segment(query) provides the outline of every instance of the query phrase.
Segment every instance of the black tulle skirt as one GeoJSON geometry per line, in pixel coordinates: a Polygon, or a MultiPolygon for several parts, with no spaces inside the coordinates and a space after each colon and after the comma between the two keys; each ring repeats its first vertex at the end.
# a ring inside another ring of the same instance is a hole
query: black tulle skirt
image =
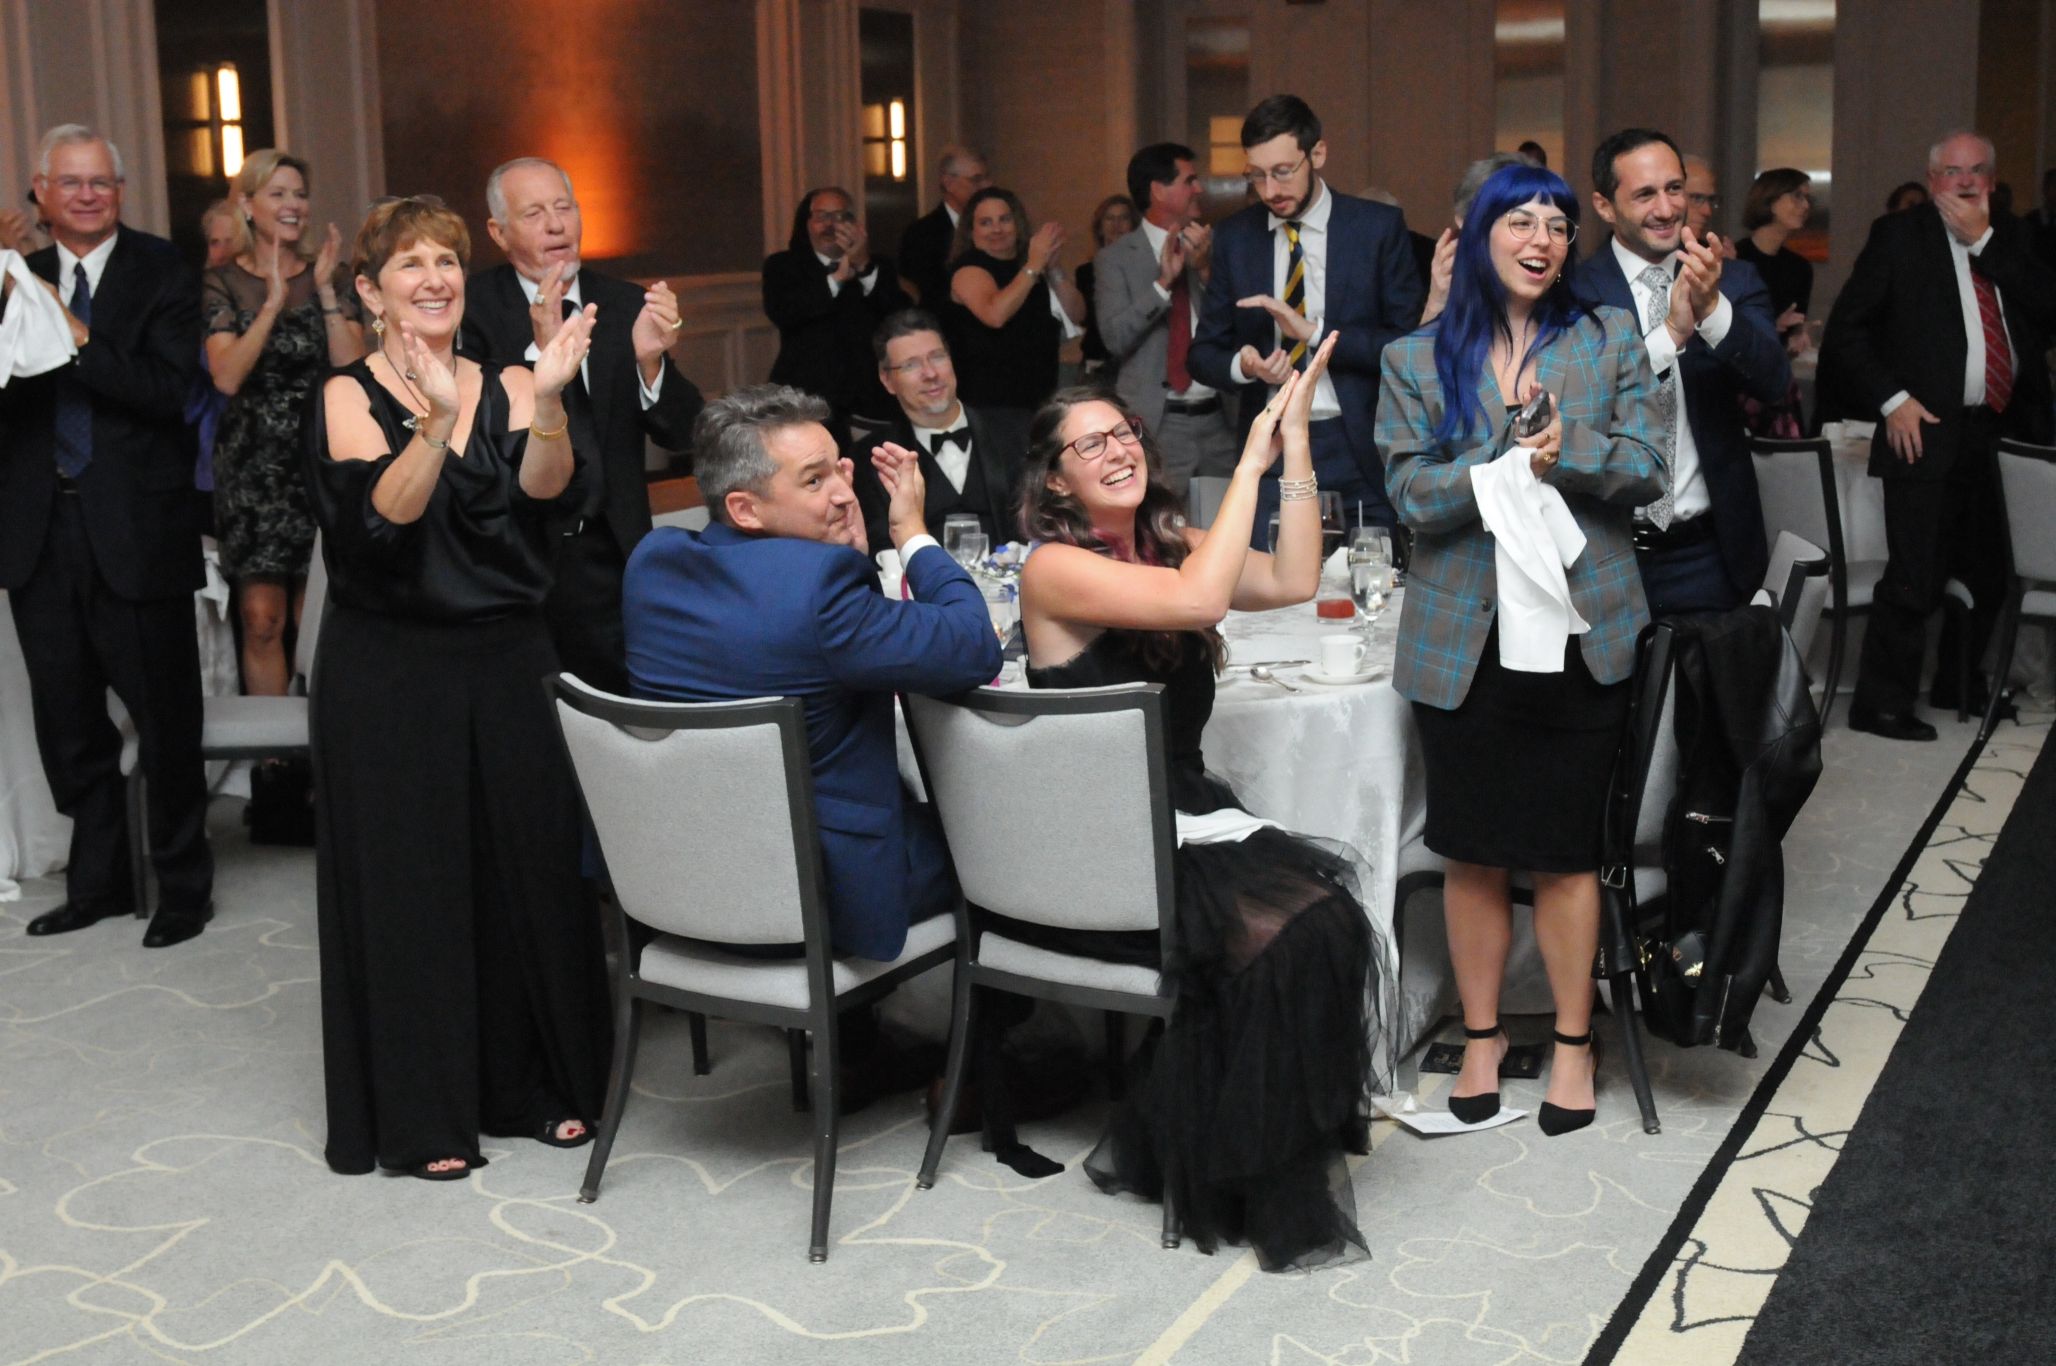
{"type": "MultiPolygon", "coordinates": [[[[1377,998],[1375,936],[1361,903],[1362,861],[1345,846],[1264,829],[1241,842],[1182,846],[1175,854],[1177,945],[1163,972],[1177,1000],[1168,1024],[1152,1032],[1131,1061],[1128,1087],[1085,1167],[1100,1189],[1174,1201],[1182,1231],[1206,1252],[1228,1243],[1249,1245],[1266,1271],[1307,1267],[1368,1254],[1357,1220],[1346,1157],[1369,1150],[1363,1106],[1371,1069],[1370,1038],[1377,998]]],[[[994,919],[996,931],[1061,950],[1154,965],[1157,936],[1068,934],[994,919]]],[[[1208,779],[1211,801],[1179,802],[1181,809],[1215,809],[1235,802],[1225,786],[1208,779]]]]}

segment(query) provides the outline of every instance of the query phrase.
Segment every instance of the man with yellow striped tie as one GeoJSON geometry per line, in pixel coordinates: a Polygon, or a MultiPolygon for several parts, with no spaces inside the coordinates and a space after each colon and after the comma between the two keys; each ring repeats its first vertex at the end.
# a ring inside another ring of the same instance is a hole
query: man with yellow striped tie
{"type": "MultiPolygon", "coordinates": [[[[1239,396],[1241,437],[1275,387],[1332,331],[1340,335],[1328,369],[1315,392],[1310,433],[1319,488],[1340,493],[1348,522],[1392,526],[1397,522],[1384,491],[1383,469],[1373,439],[1373,421],[1384,345],[1416,327],[1425,298],[1403,217],[1397,208],[1334,192],[1321,176],[1327,155],[1319,120],[1306,102],[1294,95],[1274,95],[1255,105],[1241,128],[1248,182],[1259,201],[1227,219],[1215,229],[1212,276],[1188,363],[1192,373],[1207,384],[1239,396]]],[[[1279,497],[1276,479],[1265,480],[1252,536],[1261,550],[1279,497]]]]}

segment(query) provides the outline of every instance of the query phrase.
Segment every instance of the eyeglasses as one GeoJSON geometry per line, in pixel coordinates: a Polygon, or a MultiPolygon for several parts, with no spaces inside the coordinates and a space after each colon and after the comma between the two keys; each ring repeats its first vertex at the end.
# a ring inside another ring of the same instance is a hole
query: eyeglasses
{"type": "Polygon", "coordinates": [[[1988,176],[1993,172],[1990,163],[1978,163],[1968,167],[1952,165],[1940,167],[1938,173],[1942,178],[1951,179],[1966,175],[1979,176],[1988,176]]]}
{"type": "Polygon", "coordinates": [[[1310,161],[1310,151],[1301,157],[1299,161],[1288,167],[1281,167],[1269,169],[1250,169],[1245,171],[1244,179],[1251,188],[1260,191],[1266,183],[1276,183],[1282,186],[1290,181],[1310,161]]]}
{"type": "Polygon", "coordinates": [[[97,194],[110,194],[125,182],[120,178],[94,177],[89,179],[72,176],[54,177],[50,182],[61,194],[74,195],[88,187],[97,194]]]}
{"type": "Polygon", "coordinates": [[[1719,208],[1721,200],[1719,195],[1706,193],[1688,193],[1686,197],[1693,206],[1711,211],[1719,208]]]}
{"type": "Polygon", "coordinates": [[[881,367],[888,372],[903,375],[912,375],[924,369],[940,371],[952,368],[953,362],[950,353],[946,350],[937,350],[926,355],[913,358],[897,364],[888,364],[881,367]]]}
{"type": "Polygon", "coordinates": [[[854,212],[849,210],[837,211],[816,210],[810,213],[810,220],[817,223],[836,224],[854,223],[856,219],[854,212]]]}
{"type": "Polygon", "coordinates": [[[1558,244],[1570,244],[1576,237],[1576,224],[1567,218],[1559,217],[1550,219],[1545,222],[1533,214],[1517,211],[1506,214],[1502,220],[1509,233],[1515,240],[1524,242],[1533,238],[1538,228],[1545,227],[1551,241],[1558,244]]]}
{"type": "Polygon", "coordinates": [[[1140,420],[1130,417],[1106,431],[1085,434],[1063,448],[1075,452],[1081,460],[1088,463],[1096,461],[1104,455],[1110,439],[1131,447],[1139,447],[1142,441],[1140,420]]]}

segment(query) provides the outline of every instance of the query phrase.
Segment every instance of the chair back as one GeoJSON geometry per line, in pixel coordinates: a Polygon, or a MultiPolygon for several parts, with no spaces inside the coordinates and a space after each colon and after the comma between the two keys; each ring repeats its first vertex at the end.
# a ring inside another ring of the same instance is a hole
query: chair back
{"type": "Polygon", "coordinates": [[[1135,684],[1105,688],[1020,691],[981,688],[950,701],[907,695],[909,725],[923,778],[941,820],[965,898],[972,905],[1034,924],[1081,930],[1161,930],[1170,925],[1174,836],[1159,684],[1135,684]]]}
{"type": "Polygon", "coordinates": [[[317,529],[305,584],[301,614],[295,642],[293,672],[302,692],[308,691],[311,687],[320,627],[328,586],[328,576],[322,535],[317,529]]]}
{"type": "MultiPolygon", "coordinates": [[[[1676,679],[1673,628],[1660,622],[1646,628],[1639,644],[1627,733],[1622,751],[1613,830],[1632,830],[1629,868],[1662,866],[1662,847],[1669,806],[1677,785],[1680,755],[1676,737],[1676,679]]],[[[1616,849],[1608,850],[1608,859],[1616,858],[1616,849]]]]}
{"type": "Polygon", "coordinates": [[[654,514],[652,520],[653,527],[675,527],[692,531],[704,531],[711,522],[710,511],[704,506],[695,506],[654,514]]]}
{"type": "Polygon", "coordinates": [[[1830,561],[1826,551],[1789,531],[1778,533],[1762,588],[1771,594],[1779,617],[1803,660],[1807,657],[1828,598],[1830,561]]]}
{"type": "Polygon", "coordinates": [[[1761,509],[1768,543],[1775,545],[1781,532],[1790,531],[1824,550],[1836,565],[1846,564],[1831,442],[1823,438],[1803,440],[1777,440],[1754,438],[1751,447],[1761,509]]]}
{"type": "Polygon", "coordinates": [[[2014,574],[2032,582],[2056,582],[2056,447],[2039,446],[2007,438],[2000,443],[1997,456],[2014,574]]]}
{"type": "Polygon", "coordinates": [[[615,899],[629,917],[665,933],[730,944],[827,943],[828,936],[803,708],[797,699],[771,698],[719,703],[673,703],[633,700],[596,690],[570,674],[556,674],[544,682],[615,899]]]}
{"type": "Polygon", "coordinates": [[[1187,495],[1187,520],[1194,528],[1205,529],[1212,525],[1230,482],[1227,477],[1195,475],[1189,480],[1187,495]]]}

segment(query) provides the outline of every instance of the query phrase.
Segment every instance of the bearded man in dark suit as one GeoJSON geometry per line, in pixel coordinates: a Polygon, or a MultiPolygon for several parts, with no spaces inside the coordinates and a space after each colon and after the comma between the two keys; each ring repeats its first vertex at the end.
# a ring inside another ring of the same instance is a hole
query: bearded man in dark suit
{"type": "Polygon", "coordinates": [[[564,398],[573,447],[596,471],[579,518],[565,526],[545,613],[563,667],[598,688],[625,693],[627,680],[621,618],[621,578],[627,558],[652,525],[645,479],[645,440],[675,452],[687,451],[702,397],[665,354],[681,326],[677,301],[663,281],[647,289],[604,275],[581,263],[582,216],[569,176],[551,161],[527,156],[494,169],[487,181],[488,232],[509,260],[469,277],[461,345],[467,354],[504,363],[531,363],[575,307],[599,305],[589,354],[564,398]]]}

